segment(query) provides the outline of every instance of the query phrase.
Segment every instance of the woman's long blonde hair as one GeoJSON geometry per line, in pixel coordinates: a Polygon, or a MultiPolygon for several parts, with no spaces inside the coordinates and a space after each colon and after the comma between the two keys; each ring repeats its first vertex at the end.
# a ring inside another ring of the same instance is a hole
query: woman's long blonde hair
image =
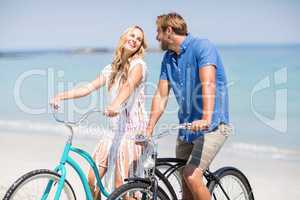
{"type": "Polygon", "coordinates": [[[147,44],[146,44],[144,32],[142,28],[136,25],[130,27],[124,31],[119,40],[117,47],[115,51],[113,60],[111,66],[112,64],[112,70],[110,78],[108,85],[110,89],[113,84],[115,83],[116,79],[116,78],[120,76],[120,85],[126,81],[128,77],[129,65],[129,59],[132,58],[137,58],[141,57],[141,59],[144,55],[146,47],[147,49],[147,44]],[[125,39],[126,35],[133,31],[135,29],[140,29],[143,34],[143,36],[140,48],[135,52],[131,55],[129,57],[125,57],[124,51],[125,39]]]}

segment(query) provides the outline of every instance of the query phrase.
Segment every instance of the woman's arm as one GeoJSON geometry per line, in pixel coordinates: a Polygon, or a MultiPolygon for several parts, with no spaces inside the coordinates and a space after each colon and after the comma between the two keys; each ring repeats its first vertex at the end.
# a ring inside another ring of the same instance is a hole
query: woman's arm
{"type": "Polygon", "coordinates": [[[143,75],[143,67],[141,64],[137,64],[129,73],[128,78],[122,86],[119,91],[120,91],[116,98],[113,101],[106,109],[106,115],[112,117],[118,114],[118,110],[119,110],[121,104],[131,95],[134,90],[140,83],[142,79],[143,75]]]}
{"type": "Polygon", "coordinates": [[[71,89],[71,90],[60,93],[53,98],[50,102],[51,105],[55,108],[57,109],[61,100],[72,99],[74,99],[89,95],[92,92],[98,89],[104,85],[106,80],[105,76],[101,75],[100,74],[97,78],[84,86],[82,86],[78,88],[71,89]]]}

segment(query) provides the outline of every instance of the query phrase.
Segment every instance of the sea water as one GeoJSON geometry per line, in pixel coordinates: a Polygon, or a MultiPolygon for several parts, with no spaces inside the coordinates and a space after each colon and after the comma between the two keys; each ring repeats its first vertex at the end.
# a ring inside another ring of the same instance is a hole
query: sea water
{"type": "MultiPolygon", "coordinates": [[[[220,46],[219,50],[222,57],[228,79],[228,83],[230,103],[230,121],[234,125],[235,133],[232,140],[237,148],[243,151],[252,151],[256,153],[273,153],[280,152],[288,156],[300,157],[300,142],[299,125],[300,119],[300,106],[299,102],[300,96],[300,65],[299,61],[300,53],[300,46],[220,46]]],[[[57,92],[80,86],[96,78],[104,67],[112,61],[113,52],[99,53],[70,53],[46,51],[42,53],[20,53],[0,54],[0,89],[1,93],[0,108],[0,134],[9,134],[10,132],[43,134],[58,131],[54,123],[49,105],[49,101],[57,92]]],[[[74,120],[83,113],[94,108],[103,109],[107,104],[105,100],[106,93],[103,88],[89,96],[62,104],[66,114],[62,115],[70,120],[74,120]]],[[[164,52],[148,52],[145,57],[148,68],[148,76],[146,102],[148,112],[150,111],[151,99],[155,91],[159,77],[161,60],[164,52]]],[[[159,123],[158,128],[178,123],[177,116],[178,107],[173,93],[171,91],[167,108],[159,123]]]]}

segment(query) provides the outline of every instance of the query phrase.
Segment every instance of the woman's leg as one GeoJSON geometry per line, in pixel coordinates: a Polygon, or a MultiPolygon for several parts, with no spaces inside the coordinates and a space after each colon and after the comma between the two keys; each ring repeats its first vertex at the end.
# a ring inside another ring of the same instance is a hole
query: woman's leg
{"type": "MultiPolygon", "coordinates": [[[[108,148],[107,143],[102,142],[98,144],[98,145],[95,152],[94,151],[93,157],[94,161],[95,161],[98,168],[98,172],[101,179],[105,174],[107,170],[108,160],[108,148]]],[[[88,181],[92,194],[93,198],[99,200],[98,199],[101,199],[101,195],[99,190],[94,172],[92,168],[90,168],[88,174],[88,181]],[[99,195],[99,198],[97,198],[99,195]]]]}
{"type": "MultiPolygon", "coordinates": [[[[99,189],[96,182],[96,178],[92,169],[93,168],[90,168],[88,174],[88,181],[92,194],[93,198],[96,199],[97,199],[97,198],[99,194],[100,196],[98,199],[101,199],[101,193],[100,195],[99,193],[99,189]]],[[[105,173],[107,168],[105,167],[103,167],[99,166],[98,171],[101,179],[103,177],[105,173]]]]}
{"type": "Polygon", "coordinates": [[[123,140],[121,144],[118,153],[118,158],[116,162],[115,181],[116,188],[117,187],[123,184],[124,184],[124,179],[136,172],[138,160],[141,155],[143,146],[139,144],[136,144],[134,141],[130,140],[123,140]]]}
{"type": "Polygon", "coordinates": [[[116,162],[115,175],[115,188],[117,188],[123,184],[124,183],[124,179],[128,177],[129,171],[129,160],[128,149],[129,147],[126,148],[123,144],[119,150],[118,155],[119,153],[118,158],[116,162]]]}
{"type": "MultiPolygon", "coordinates": [[[[127,178],[133,174],[130,173],[134,173],[137,168],[137,162],[142,152],[142,146],[132,141],[123,141],[120,147],[118,154],[118,158],[116,163],[115,176],[115,187],[117,188],[124,184],[124,179],[127,178]]],[[[124,199],[129,200],[135,200],[138,198],[134,197],[127,197],[124,199]]]]}

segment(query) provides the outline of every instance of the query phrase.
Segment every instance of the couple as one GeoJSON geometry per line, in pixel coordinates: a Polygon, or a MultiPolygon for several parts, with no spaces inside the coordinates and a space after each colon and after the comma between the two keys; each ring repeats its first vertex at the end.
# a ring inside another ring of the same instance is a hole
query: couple
{"type": "MultiPolygon", "coordinates": [[[[98,77],[84,87],[61,93],[52,99],[51,104],[57,107],[62,100],[82,97],[103,86],[107,87],[110,98],[110,103],[105,110],[105,115],[111,117],[112,133],[115,138],[121,138],[118,142],[102,139],[99,143],[93,156],[98,166],[102,178],[110,166],[114,166],[114,186],[118,187],[124,183],[124,179],[134,173],[128,167],[136,162],[141,154],[143,147],[129,138],[133,135],[143,133],[150,137],[157,122],[161,116],[166,106],[170,90],[172,88],[179,106],[178,118],[180,123],[193,123],[188,130],[180,130],[178,136],[176,147],[176,157],[188,160],[187,164],[182,171],[183,185],[183,199],[192,200],[210,200],[209,192],[202,180],[203,174],[229,135],[228,122],[228,106],[227,83],[221,59],[215,47],[207,40],[197,38],[188,33],[186,22],[178,13],[169,13],[158,16],[156,21],[157,29],[157,34],[156,38],[160,43],[162,50],[166,50],[161,66],[160,78],[155,95],[152,100],[151,111],[149,121],[145,109],[145,96],[144,92],[146,80],[147,68],[146,64],[143,60],[146,44],[143,30],[138,26],[129,27],[121,36],[111,64],[105,67],[98,77]],[[113,161],[109,158],[113,152],[117,155],[113,161]],[[112,147],[117,150],[111,151],[112,147]]],[[[91,169],[88,176],[89,183],[95,199],[99,192],[95,184],[95,178],[91,169]]]]}

